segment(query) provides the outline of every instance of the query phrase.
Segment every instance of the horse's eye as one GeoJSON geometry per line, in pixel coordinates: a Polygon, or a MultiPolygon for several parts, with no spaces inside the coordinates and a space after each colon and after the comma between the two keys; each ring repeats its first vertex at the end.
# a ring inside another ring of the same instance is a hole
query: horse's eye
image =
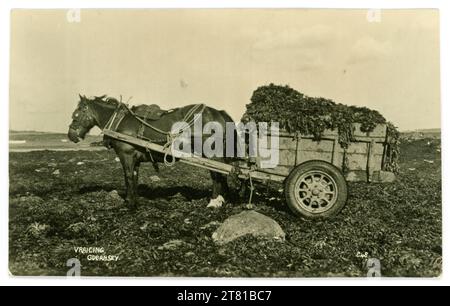
{"type": "Polygon", "coordinates": [[[78,117],[80,115],[77,113],[73,116],[78,117]]]}

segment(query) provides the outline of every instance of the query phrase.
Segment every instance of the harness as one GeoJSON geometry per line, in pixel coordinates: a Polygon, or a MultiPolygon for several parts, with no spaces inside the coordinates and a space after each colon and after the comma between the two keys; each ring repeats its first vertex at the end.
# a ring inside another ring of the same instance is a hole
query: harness
{"type": "Polygon", "coordinates": [[[84,115],[83,116],[83,117],[78,118],[77,120],[73,120],[69,127],[70,128],[77,130],[81,125],[82,127],[82,121],[85,120],[86,116],[87,118],[91,117],[94,118],[96,124],[99,125],[99,121],[97,116],[91,109],[88,105],[85,105],[83,108],[83,112],[79,112],[84,115]]]}
{"type": "MultiPolygon", "coordinates": [[[[207,105],[204,104],[196,104],[186,113],[182,121],[188,124],[174,134],[170,131],[165,131],[149,123],[146,115],[142,118],[124,103],[119,102],[115,110],[106,124],[103,129],[116,131],[122,121],[127,113],[130,113],[135,119],[141,123],[140,127],[138,131],[137,137],[152,142],[165,142],[163,147],[166,152],[164,156],[164,162],[167,166],[172,166],[176,160],[173,156],[171,161],[168,160],[169,150],[176,138],[192,127],[199,118],[198,114],[202,114],[207,105]],[[145,137],[144,134],[145,128],[149,128],[164,136],[159,139],[150,139],[145,137]]],[[[147,151],[156,169],[156,163],[149,149],[147,151]]],[[[170,114],[170,111],[166,112],[170,114]]]]}

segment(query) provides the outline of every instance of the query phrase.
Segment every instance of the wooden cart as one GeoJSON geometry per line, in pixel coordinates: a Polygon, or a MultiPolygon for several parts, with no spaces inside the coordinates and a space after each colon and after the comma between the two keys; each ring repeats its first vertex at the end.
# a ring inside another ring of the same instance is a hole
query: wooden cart
{"type": "MultiPolygon", "coordinates": [[[[391,182],[395,180],[395,175],[391,172],[383,171],[386,162],[388,141],[386,125],[379,125],[370,133],[361,133],[359,124],[355,124],[354,139],[344,151],[338,141],[338,133],[335,129],[325,131],[319,142],[309,135],[294,134],[281,131],[279,135],[279,164],[273,168],[260,168],[260,160],[256,158],[256,164],[252,166],[247,162],[243,161],[238,166],[239,178],[248,179],[264,182],[274,181],[284,183],[284,189],[287,203],[294,213],[307,218],[325,218],[334,216],[343,208],[347,200],[347,181],[372,182],[391,182]]],[[[224,174],[236,173],[236,166],[201,157],[181,157],[178,161],[224,174]]],[[[170,149],[154,143],[105,129],[104,135],[158,152],[170,155],[170,149]]]]}

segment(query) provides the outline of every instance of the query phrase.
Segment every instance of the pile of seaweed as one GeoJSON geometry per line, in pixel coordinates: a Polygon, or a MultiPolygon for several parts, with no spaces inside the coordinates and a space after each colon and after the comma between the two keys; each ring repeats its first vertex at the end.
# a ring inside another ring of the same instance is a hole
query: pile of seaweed
{"type": "Polygon", "coordinates": [[[337,128],[339,136],[339,142],[342,148],[347,149],[350,142],[354,140],[354,135],[355,123],[359,123],[362,132],[371,132],[379,124],[387,124],[387,150],[386,159],[384,165],[384,170],[398,172],[399,133],[394,125],[389,122],[377,111],[365,107],[349,106],[331,101],[333,100],[317,97],[309,97],[288,86],[283,86],[271,84],[257,88],[253,93],[250,103],[246,105],[246,112],[244,115],[245,120],[249,120],[257,122],[279,122],[280,128],[293,133],[297,132],[304,135],[312,135],[316,140],[320,140],[325,130],[329,129],[333,130],[337,128]]]}

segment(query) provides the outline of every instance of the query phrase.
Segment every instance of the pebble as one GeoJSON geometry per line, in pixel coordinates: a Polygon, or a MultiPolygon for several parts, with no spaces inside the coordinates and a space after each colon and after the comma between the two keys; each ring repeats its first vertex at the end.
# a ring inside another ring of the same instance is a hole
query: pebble
{"type": "Polygon", "coordinates": [[[158,250],[173,250],[185,244],[185,242],[181,240],[175,239],[177,240],[171,240],[165,243],[161,246],[158,247],[158,250]]]}
{"type": "Polygon", "coordinates": [[[162,180],[157,176],[155,175],[152,175],[151,177],[150,175],[150,180],[153,182],[158,182],[162,180]]]}

